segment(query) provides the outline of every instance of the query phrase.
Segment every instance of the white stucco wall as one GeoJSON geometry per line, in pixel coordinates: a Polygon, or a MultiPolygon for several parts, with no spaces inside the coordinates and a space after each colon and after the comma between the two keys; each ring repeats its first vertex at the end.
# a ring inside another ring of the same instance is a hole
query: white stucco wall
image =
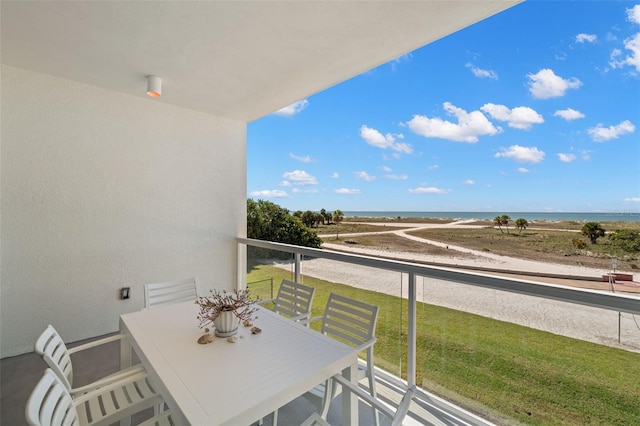
{"type": "MultiPolygon", "coordinates": [[[[123,94],[8,66],[2,66],[1,143],[1,213],[0,280],[1,290],[0,357],[32,351],[34,341],[47,324],[52,323],[68,343],[118,330],[118,315],[143,308],[143,284],[197,276],[203,290],[236,286],[236,237],[246,235],[246,124],[123,94]],[[132,287],[132,299],[118,300],[119,287],[132,287]]],[[[172,88],[165,84],[165,94],[172,88]]]]}

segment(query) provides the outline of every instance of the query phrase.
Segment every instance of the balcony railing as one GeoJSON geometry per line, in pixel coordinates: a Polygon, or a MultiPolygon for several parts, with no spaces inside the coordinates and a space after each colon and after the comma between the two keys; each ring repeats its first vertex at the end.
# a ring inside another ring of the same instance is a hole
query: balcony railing
{"type": "MultiPolygon", "coordinates": [[[[500,319],[506,310],[516,309],[512,317],[502,320],[601,344],[605,342],[631,355],[636,365],[640,362],[640,327],[634,315],[640,315],[640,298],[627,294],[581,289],[467,271],[330,251],[249,239],[239,238],[239,259],[245,259],[248,247],[284,253],[278,269],[290,275],[291,279],[301,282],[309,281],[322,274],[325,281],[347,286],[359,287],[358,291],[384,292],[397,296],[389,307],[391,312],[399,312],[395,319],[386,319],[378,328],[394,328],[397,321],[397,344],[380,348],[381,356],[376,353],[376,366],[405,379],[409,385],[437,388],[439,394],[458,396],[459,389],[440,389],[437,378],[426,375],[422,369],[436,370],[432,360],[427,360],[419,347],[418,336],[427,326],[452,327],[452,322],[437,324],[440,313],[429,311],[438,283],[444,283],[446,292],[460,294],[472,299],[478,294],[495,299],[497,305],[478,308],[477,314],[485,316],[484,310],[492,311],[488,316],[500,319]],[[551,304],[561,305],[559,318],[549,320],[551,328],[539,327],[537,321],[518,317],[518,306],[554,318],[549,312],[551,304]],[[563,322],[578,322],[583,329],[575,335],[563,331],[563,322]],[[370,283],[354,285],[352,273],[370,277],[370,283]],[[604,322],[607,331],[595,330],[604,322]],[[562,317],[565,312],[577,312],[562,317]],[[345,272],[344,264],[349,267],[345,272]]],[[[640,402],[640,390],[633,388],[630,400],[640,402]]],[[[478,352],[472,362],[490,362],[478,352]]],[[[512,413],[496,413],[496,418],[509,417],[512,413]]],[[[476,322],[473,316],[466,328],[471,330],[476,322]]],[[[464,306],[449,306],[457,311],[465,311],[464,306]]],[[[239,271],[242,279],[246,280],[245,271],[239,271]]],[[[254,258],[247,262],[255,268],[254,258]]],[[[470,337],[472,347],[477,335],[470,337]]],[[[473,401],[468,401],[467,406],[473,407],[473,401]]],[[[445,348],[443,343],[442,353],[452,348],[445,348]]],[[[509,391],[505,390],[505,398],[509,398],[509,391]]],[[[487,413],[480,407],[477,412],[487,413]]]]}

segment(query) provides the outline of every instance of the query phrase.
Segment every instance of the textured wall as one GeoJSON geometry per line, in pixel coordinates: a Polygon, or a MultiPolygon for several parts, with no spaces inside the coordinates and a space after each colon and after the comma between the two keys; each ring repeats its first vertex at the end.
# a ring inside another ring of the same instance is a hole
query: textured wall
{"type": "Polygon", "coordinates": [[[198,276],[202,289],[234,287],[237,277],[235,236],[245,236],[246,174],[246,124],[162,104],[155,99],[142,99],[8,66],[2,66],[1,157],[1,260],[0,279],[1,290],[0,357],[32,351],[35,339],[48,323],[53,324],[68,342],[116,331],[120,314],[143,308],[143,283],[198,276]],[[132,286],[132,299],[124,301],[118,300],[118,288],[132,286]]]}

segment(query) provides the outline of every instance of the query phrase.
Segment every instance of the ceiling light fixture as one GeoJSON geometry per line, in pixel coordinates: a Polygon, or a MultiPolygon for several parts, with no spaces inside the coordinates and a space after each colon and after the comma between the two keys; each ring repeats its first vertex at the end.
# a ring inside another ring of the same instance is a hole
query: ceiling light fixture
{"type": "Polygon", "coordinates": [[[149,75],[147,78],[147,95],[154,97],[161,97],[162,80],[160,77],[149,75]]]}

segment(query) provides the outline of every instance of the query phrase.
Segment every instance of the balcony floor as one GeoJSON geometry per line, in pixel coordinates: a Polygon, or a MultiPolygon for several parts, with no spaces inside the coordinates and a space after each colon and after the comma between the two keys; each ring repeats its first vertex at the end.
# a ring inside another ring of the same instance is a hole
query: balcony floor
{"type": "MultiPolygon", "coordinates": [[[[38,380],[42,377],[46,364],[37,354],[33,352],[0,360],[0,424],[13,426],[26,425],[24,411],[27,399],[38,380]]],[[[119,342],[114,342],[76,354],[72,358],[74,369],[75,386],[80,386],[112,372],[117,371],[119,363],[119,342]]],[[[422,394],[418,402],[413,402],[404,424],[409,425],[489,425],[492,424],[478,418],[469,418],[469,414],[460,416],[455,407],[450,406],[451,410],[428,394],[422,394]]],[[[278,423],[284,426],[301,424],[314,410],[314,406],[301,396],[280,409],[278,423]]],[[[379,398],[392,405],[400,400],[401,396],[393,382],[393,377],[380,374],[376,381],[379,398]]],[[[331,425],[341,425],[341,408],[339,399],[335,399],[328,416],[328,420],[331,425]]],[[[372,425],[371,409],[361,402],[360,409],[360,425],[372,425]]],[[[147,410],[133,417],[133,425],[152,415],[152,410],[147,410]]],[[[264,426],[272,425],[271,416],[264,419],[264,426]]],[[[380,424],[385,425],[391,424],[385,417],[380,424]]],[[[90,339],[76,344],[87,343],[90,339]]]]}

